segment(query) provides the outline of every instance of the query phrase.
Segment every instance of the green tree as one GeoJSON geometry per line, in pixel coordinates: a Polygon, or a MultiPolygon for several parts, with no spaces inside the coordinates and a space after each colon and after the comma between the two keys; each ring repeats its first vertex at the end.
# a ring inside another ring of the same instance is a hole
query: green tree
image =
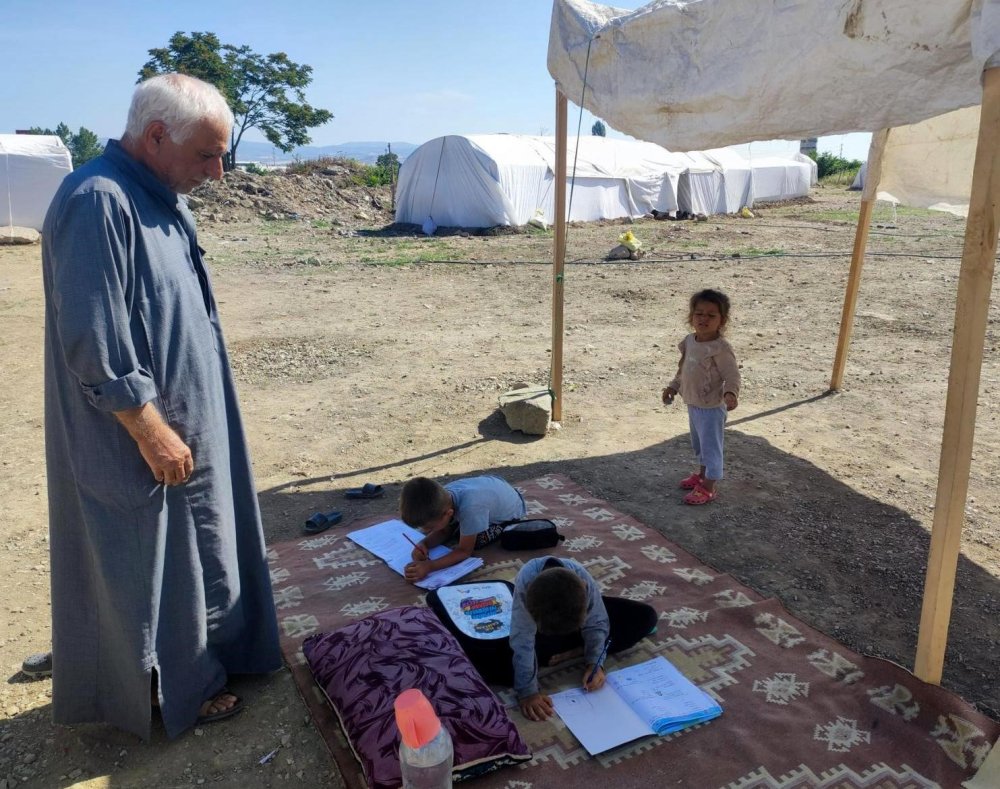
{"type": "Polygon", "coordinates": [[[66,124],[61,122],[54,131],[47,128],[35,127],[29,128],[29,133],[34,134],[58,136],[66,146],[70,153],[74,169],[99,156],[103,153],[104,147],[99,142],[97,134],[82,126],[75,135],[66,124]]]}
{"type": "Polygon", "coordinates": [[[860,160],[850,160],[825,152],[814,157],[817,163],[817,175],[819,179],[836,173],[859,169],[862,164],[860,160]]]}
{"type": "Polygon", "coordinates": [[[382,182],[388,184],[394,183],[397,179],[400,166],[399,155],[389,151],[377,157],[375,166],[377,170],[381,172],[383,176],[382,182]]]}
{"type": "Polygon", "coordinates": [[[216,86],[226,98],[233,112],[235,120],[225,164],[227,171],[235,166],[237,149],[245,132],[252,128],[260,130],[273,145],[286,152],[310,142],[308,130],[332,120],[333,114],[327,110],[312,107],[306,100],[304,90],[312,81],[312,66],[296,64],[281,52],[264,56],[254,52],[247,46],[224,45],[214,33],[193,32],[189,35],[177,31],[171,38],[167,47],[149,49],[150,59],[139,72],[140,81],[157,74],[179,72],[199,78],[216,86]]]}
{"type": "Polygon", "coordinates": [[[596,120],[592,127],[592,136],[606,137],[606,127],[602,120],[596,120]]]}

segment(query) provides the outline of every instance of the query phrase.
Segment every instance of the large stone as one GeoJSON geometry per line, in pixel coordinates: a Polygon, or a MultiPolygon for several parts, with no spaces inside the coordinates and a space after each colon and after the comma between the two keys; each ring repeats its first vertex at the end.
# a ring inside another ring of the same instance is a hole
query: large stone
{"type": "Polygon", "coordinates": [[[552,408],[552,395],[547,387],[530,385],[520,388],[516,388],[499,395],[499,406],[510,429],[517,430],[530,435],[545,435],[550,427],[552,408]]]}
{"type": "Polygon", "coordinates": [[[35,229],[26,227],[7,225],[9,226],[0,226],[0,245],[6,244],[15,245],[23,245],[39,243],[40,239],[40,234],[35,229]]]}
{"type": "Polygon", "coordinates": [[[604,259],[610,261],[621,260],[627,260],[631,258],[632,252],[626,246],[619,244],[610,250],[604,259]]]}

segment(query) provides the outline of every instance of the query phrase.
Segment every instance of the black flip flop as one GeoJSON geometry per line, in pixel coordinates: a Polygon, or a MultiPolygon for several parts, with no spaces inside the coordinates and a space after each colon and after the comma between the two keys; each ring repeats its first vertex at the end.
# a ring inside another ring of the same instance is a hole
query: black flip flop
{"type": "MultiPolygon", "coordinates": [[[[195,721],[198,726],[223,720],[233,716],[242,711],[244,706],[242,699],[236,696],[236,702],[230,708],[211,714],[199,716],[195,721]]],[[[223,688],[219,692],[212,700],[213,701],[223,694],[234,695],[227,688],[223,688]]]]}
{"type": "Polygon", "coordinates": [[[322,532],[341,521],[343,517],[342,513],[338,511],[332,511],[327,513],[317,512],[304,522],[303,532],[307,534],[317,534],[322,532]]]}
{"type": "Polygon", "coordinates": [[[374,483],[365,483],[361,488],[350,488],[345,491],[345,497],[349,499],[374,499],[382,496],[384,491],[382,486],[374,483]]]}

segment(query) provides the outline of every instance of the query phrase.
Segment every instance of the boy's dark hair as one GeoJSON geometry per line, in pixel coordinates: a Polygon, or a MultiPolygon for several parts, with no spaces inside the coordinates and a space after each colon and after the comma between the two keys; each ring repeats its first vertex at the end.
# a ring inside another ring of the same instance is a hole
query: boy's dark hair
{"type": "Polygon", "coordinates": [[[450,496],[443,486],[436,481],[425,477],[416,477],[405,483],[401,491],[399,505],[401,519],[408,525],[414,528],[422,528],[429,522],[442,516],[451,502],[450,496]]]}
{"type": "Polygon", "coordinates": [[[541,634],[562,635],[576,632],[582,627],[586,612],[587,595],[585,585],[580,577],[570,570],[562,567],[554,567],[542,571],[528,586],[526,593],[526,607],[541,634]]]}
{"type": "Polygon", "coordinates": [[[721,318],[720,334],[724,332],[729,320],[730,310],[730,301],[727,295],[718,290],[712,289],[703,289],[692,296],[689,303],[688,324],[693,323],[694,313],[696,308],[699,303],[705,302],[713,304],[718,307],[721,318]]]}

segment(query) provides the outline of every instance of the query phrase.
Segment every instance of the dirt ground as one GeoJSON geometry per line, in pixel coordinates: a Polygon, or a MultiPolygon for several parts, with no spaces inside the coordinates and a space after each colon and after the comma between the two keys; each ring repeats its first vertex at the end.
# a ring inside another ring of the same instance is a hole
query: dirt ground
{"type": "MultiPolygon", "coordinates": [[[[392,509],[401,482],[416,474],[442,477],[495,471],[513,482],[551,471],[564,473],[716,567],[782,602],[796,616],[852,647],[912,667],[937,475],[963,221],[944,215],[877,206],[843,393],[827,396],[859,199],[858,193],[818,187],[810,200],[757,209],[756,218],[714,217],[705,222],[644,221],[573,226],[568,237],[563,420],[561,429],[539,439],[510,433],[496,410],[497,396],[516,380],[547,383],[551,349],[551,232],[426,237],[390,230],[386,192],[298,184],[236,178],[240,189],[200,194],[200,241],[207,250],[240,391],[269,542],[296,537],[305,518],[317,510],[342,509],[346,520],[392,509]],[[703,286],[720,287],[731,295],[735,314],[729,336],[743,367],[744,391],[727,429],[727,472],[718,501],[701,509],[682,506],[676,484],[692,467],[684,406],[661,406],[660,392],[676,366],[688,295],[703,286]],[[641,241],[647,256],[638,262],[603,262],[627,225],[641,241]],[[343,490],[367,481],[388,487],[384,501],[344,501],[343,490]]],[[[0,247],[0,443],[0,663],[9,679],[0,690],[0,789],[19,787],[343,786],[287,672],[233,685],[248,703],[242,716],[168,740],[158,727],[150,744],[96,725],[57,729],[50,724],[50,681],[25,681],[18,671],[22,658],[49,645],[48,547],[42,412],[42,297],[38,247],[0,247]]],[[[998,303],[994,292],[983,371],[969,503],[943,684],[994,717],[1000,716],[1000,511],[998,303]]]]}

